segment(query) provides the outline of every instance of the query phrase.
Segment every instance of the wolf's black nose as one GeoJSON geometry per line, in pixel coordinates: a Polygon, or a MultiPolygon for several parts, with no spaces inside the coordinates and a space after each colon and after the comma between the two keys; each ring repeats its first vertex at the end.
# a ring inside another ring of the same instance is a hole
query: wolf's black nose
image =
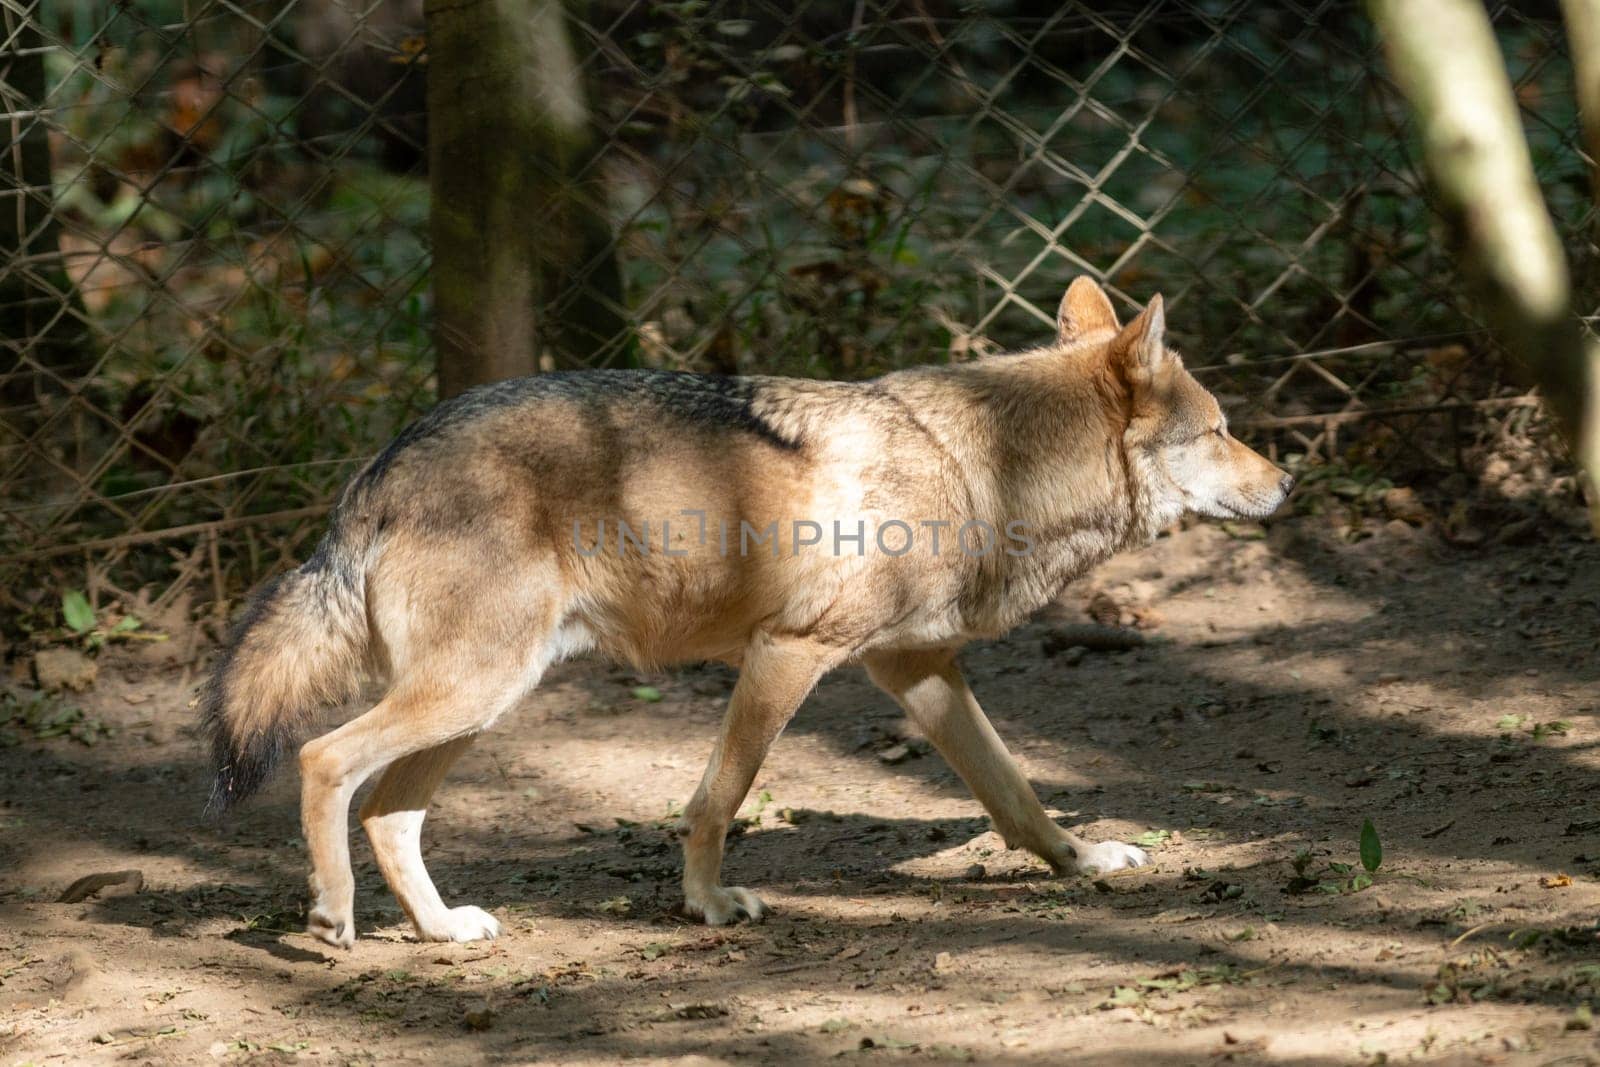
{"type": "Polygon", "coordinates": [[[1286,496],[1291,492],[1295,484],[1295,480],[1293,476],[1285,473],[1279,483],[1282,493],[1286,496]]]}

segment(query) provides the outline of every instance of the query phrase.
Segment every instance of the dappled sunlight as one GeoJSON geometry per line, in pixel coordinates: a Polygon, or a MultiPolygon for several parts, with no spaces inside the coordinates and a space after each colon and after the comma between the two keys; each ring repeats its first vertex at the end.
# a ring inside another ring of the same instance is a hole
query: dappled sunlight
{"type": "MultiPolygon", "coordinates": [[[[205,776],[179,679],[143,672],[130,705],[113,677],[81,703],[112,731],[93,747],[57,739],[6,750],[1,832],[14,863],[0,878],[0,973],[11,1032],[25,1050],[112,1037],[108,1050],[217,1052],[225,1058],[275,1046],[356,1058],[368,1033],[393,1054],[520,1056],[537,1040],[541,1061],[567,1063],[698,1055],[812,1059],[842,1054],[980,1055],[985,1062],[1049,1063],[1094,1047],[1098,1061],[1144,1064],[1228,1055],[1285,1063],[1542,1047],[1562,1039],[1572,1006],[1596,994],[1592,958],[1596,858],[1581,799],[1600,786],[1595,743],[1596,678],[1565,652],[1492,638],[1482,606],[1460,603],[1461,567],[1424,570],[1403,587],[1349,580],[1343,555],[1291,552],[1259,583],[1254,545],[1195,530],[1102,569],[1084,587],[1139,582],[1160,620],[1142,649],[1065,658],[1041,648],[1058,619],[1045,618],[963,657],[973,685],[1053,815],[1092,840],[1138,841],[1155,864],[1098,878],[1059,878],[1028,853],[1008,851],[958,777],[906,728],[897,708],[852,669],[825,679],[775,749],[742,810],[726,863],[727,882],[752,887],[776,912],[765,924],[712,930],[680,918],[675,813],[697,780],[719,724],[730,676],[721,668],[649,675],[569,663],[468,753],[442,789],[424,832],[424,854],[447,902],[488,907],[505,925],[500,941],[465,946],[417,944],[355,830],[358,943],[346,953],[300,933],[305,894],[293,762],[259,801],[223,824],[200,819],[205,776]],[[71,905],[48,902],[88,870],[141,869],[145,890],[71,905]],[[1356,830],[1369,817],[1382,835],[1382,865],[1365,874],[1356,830]]],[[[1585,582],[1600,563],[1591,551],[1572,560],[1585,582]]]]}

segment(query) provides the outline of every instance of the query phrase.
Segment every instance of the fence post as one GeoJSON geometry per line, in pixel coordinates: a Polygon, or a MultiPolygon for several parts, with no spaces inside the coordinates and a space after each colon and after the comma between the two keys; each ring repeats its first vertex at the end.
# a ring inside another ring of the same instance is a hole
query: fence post
{"type": "Polygon", "coordinates": [[[439,391],[444,398],[475,384],[538,372],[543,355],[557,366],[596,363],[609,351],[630,351],[610,227],[581,183],[592,143],[582,75],[559,0],[427,0],[429,149],[433,262],[439,391]]]}

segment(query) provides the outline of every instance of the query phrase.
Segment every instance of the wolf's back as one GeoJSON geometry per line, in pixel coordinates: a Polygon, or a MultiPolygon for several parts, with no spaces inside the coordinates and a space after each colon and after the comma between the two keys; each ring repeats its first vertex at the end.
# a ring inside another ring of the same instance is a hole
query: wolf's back
{"type": "Polygon", "coordinates": [[[279,760],[324,707],[345,701],[355,693],[367,657],[369,637],[365,598],[366,546],[352,543],[347,531],[342,531],[336,513],[334,524],[313,556],[304,565],[267,583],[250,598],[201,694],[202,726],[209,736],[216,770],[208,808],[219,814],[253,793],[268,779],[279,760]]]}

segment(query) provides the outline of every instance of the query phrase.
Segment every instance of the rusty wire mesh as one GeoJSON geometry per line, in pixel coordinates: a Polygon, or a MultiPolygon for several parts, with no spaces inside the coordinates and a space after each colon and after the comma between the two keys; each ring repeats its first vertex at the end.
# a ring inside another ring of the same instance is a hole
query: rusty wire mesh
{"type": "MultiPolygon", "coordinates": [[[[1079,272],[1101,277],[1126,311],[1160,290],[1186,358],[1240,409],[1234,423],[1301,468],[1405,482],[1455,471],[1485,425],[1532,402],[1505,381],[1433,218],[1400,107],[1359,4],[1310,0],[1089,3],[706,0],[599,0],[567,9],[592,123],[592,144],[563,186],[605,220],[612,239],[573,266],[537,316],[550,323],[581,314],[603,267],[622,278],[614,331],[551,332],[546,362],[849,376],[1035,343],[1049,335],[1059,292],[1079,272]]],[[[342,478],[433,398],[424,79],[429,58],[420,0],[149,0],[0,0],[0,107],[9,135],[0,188],[0,596],[25,616],[65,580],[156,609],[194,593],[215,601],[305,553],[342,478]]],[[[1540,177],[1592,305],[1597,257],[1569,63],[1554,9],[1493,5],[1540,177]]]]}

